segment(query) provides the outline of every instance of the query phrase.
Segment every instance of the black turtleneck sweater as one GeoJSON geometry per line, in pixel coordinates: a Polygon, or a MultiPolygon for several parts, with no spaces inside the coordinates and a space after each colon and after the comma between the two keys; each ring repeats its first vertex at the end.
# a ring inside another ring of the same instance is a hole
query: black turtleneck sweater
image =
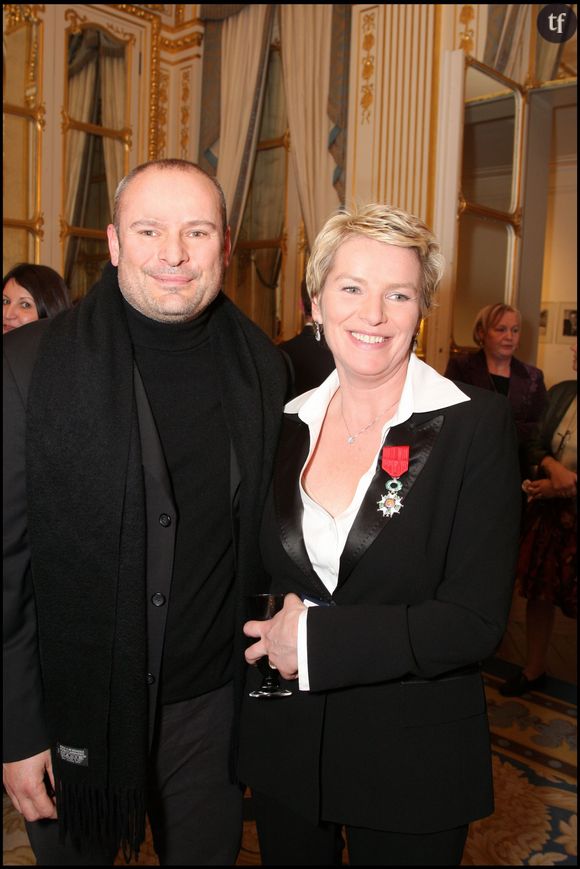
{"type": "Polygon", "coordinates": [[[232,640],[234,628],[234,563],[229,491],[230,463],[230,442],[222,407],[217,373],[207,326],[212,313],[212,304],[195,320],[185,323],[162,323],[149,319],[125,303],[135,356],[157,427],[170,477],[177,511],[176,545],[161,675],[160,702],[164,704],[181,701],[220,687],[232,677],[232,640]]]}

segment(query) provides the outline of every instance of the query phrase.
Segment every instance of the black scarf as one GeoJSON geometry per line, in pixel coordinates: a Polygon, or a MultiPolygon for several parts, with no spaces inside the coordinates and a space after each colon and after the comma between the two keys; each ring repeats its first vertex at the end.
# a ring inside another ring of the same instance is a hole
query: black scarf
{"type": "Polygon", "coordinates": [[[133,387],[133,353],[114,270],[110,267],[90,294],[65,317],[54,319],[43,340],[30,385],[27,419],[27,476],[29,527],[47,727],[51,738],[61,836],[68,833],[73,840],[122,844],[128,854],[144,839],[147,737],[146,637],[145,632],[145,507],[138,428],[133,387]]]}
{"type": "MultiPolygon", "coordinates": [[[[147,750],[147,720],[145,578],[145,504],[138,425],[133,384],[133,352],[115,269],[108,265],[100,281],[77,307],[52,321],[42,342],[31,382],[27,416],[27,475],[29,528],[46,715],[55,769],[57,807],[62,837],[108,844],[120,842],[127,857],[137,852],[145,834],[147,750]]],[[[267,338],[222,295],[210,322],[212,337],[224,359],[220,374],[224,404],[233,442],[244,445],[238,453],[243,477],[251,483],[251,496],[241,517],[243,548],[238,552],[242,575],[253,576],[259,569],[256,545],[257,525],[272,463],[284,396],[283,367],[267,338]]]]}

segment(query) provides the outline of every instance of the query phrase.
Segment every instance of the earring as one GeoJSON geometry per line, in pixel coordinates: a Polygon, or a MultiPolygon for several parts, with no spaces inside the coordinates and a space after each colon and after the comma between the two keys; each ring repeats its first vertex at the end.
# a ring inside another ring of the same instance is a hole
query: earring
{"type": "Polygon", "coordinates": [[[322,324],[321,324],[316,321],[314,321],[314,334],[315,340],[319,342],[321,341],[322,331],[322,324]]]}

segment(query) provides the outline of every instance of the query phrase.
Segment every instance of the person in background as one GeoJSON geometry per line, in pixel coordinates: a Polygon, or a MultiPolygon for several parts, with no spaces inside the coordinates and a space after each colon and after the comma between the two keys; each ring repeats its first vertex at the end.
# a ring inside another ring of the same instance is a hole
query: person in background
{"type": "Polygon", "coordinates": [[[127,860],[140,850],[147,812],[160,865],[234,865],[241,841],[243,793],[234,776],[235,725],[244,677],[242,599],[262,573],[257,545],[258,523],[271,473],[287,381],[281,356],[271,340],[220,291],[231,251],[225,201],[220,185],[193,163],[170,159],[138,165],[119,183],[107,235],[111,260],[98,282],[74,308],[55,318],[31,324],[4,337],[4,786],[23,818],[39,865],[111,865],[121,844],[127,860]]]}
{"type": "Polygon", "coordinates": [[[3,278],[3,334],[39,319],[50,318],[61,311],[69,309],[71,304],[69,291],[62,277],[54,270],[47,266],[28,263],[23,263],[14,267],[3,278]]]}
{"type": "Polygon", "coordinates": [[[444,375],[455,381],[473,385],[505,395],[511,404],[518,434],[520,471],[522,480],[529,475],[524,446],[534,430],[546,404],[546,391],[542,370],[515,358],[519,343],[521,328],[521,316],[518,310],[504,303],[495,303],[480,310],[476,318],[473,329],[473,340],[481,349],[476,353],[467,352],[451,356],[444,375]]]}
{"type": "Polygon", "coordinates": [[[320,385],[334,368],[334,360],[318,324],[312,319],[312,306],[304,278],[301,284],[301,302],[304,315],[304,326],[301,332],[293,338],[280,344],[280,348],[290,360],[291,380],[291,390],[288,397],[292,398],[320,385]]]}
{"type": "Polygon", "coordinates": [[[323,330],[337,369],[316,389],[287,404],[271,489],[262,519],[260,543],[272,593],[285,593],[284,606],[270,621],[247,621],[243,632],[255,641],[245,651],[249,665],[266,655],[292,696],[270,702],[246,696],[261,683],[257,668],[249,666],[242,714],[239,777],[251,787],[263,865],[340,865],[342,825],[346,826],[350,865],[460,865],[469,823],[494,811],[490,741],[480,662],[494,652],[504,632],[510,605],[517,552],[520,498],[515,427],[509,404],[503,395],[469,386],[458,386],[418,359],[411,351],[422,319],[428,312],[443,269],[439,246],[430,230],[416,216],[380,203],[339,212],[328,220],[314,243],[306,274],[314,319],[323,330]]]}
{"type": "MultiPolygon", "coordinates": [[[[577,380],[566,380],[552,387],[548,393],[548,402],[537,431],[527,444],[529,463],[538,470],[534,480],[525,480],[523,487],[528,497],[528,504],[524,514],[516,579],[516,589],[526,600],[526,630],[527,654],[525,666],[499,688],[503,696],[517,696],[545,684],[546,661],[557,606],[566,617],[577,618],[577,380]]],[[[577,345],[573,345],[573,369],[577,370],[577,345]]]]}

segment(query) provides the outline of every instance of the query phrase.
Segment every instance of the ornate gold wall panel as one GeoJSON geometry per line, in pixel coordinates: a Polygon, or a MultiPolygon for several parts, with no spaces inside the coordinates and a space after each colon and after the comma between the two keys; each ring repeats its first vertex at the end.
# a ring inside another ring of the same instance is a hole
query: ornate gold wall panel
{"type": "Polygon", "coordinates": [[[349,147],[347,181],[347,202],[381,200],[406,209],[428,220],[432,207],[432,185],[429,168],[434,141],[434,106],[436,102],[437,49],[437,14],[435,4],[378,4],[354,6],[351,45],[351,74],[349,124],[349,147]]]}

